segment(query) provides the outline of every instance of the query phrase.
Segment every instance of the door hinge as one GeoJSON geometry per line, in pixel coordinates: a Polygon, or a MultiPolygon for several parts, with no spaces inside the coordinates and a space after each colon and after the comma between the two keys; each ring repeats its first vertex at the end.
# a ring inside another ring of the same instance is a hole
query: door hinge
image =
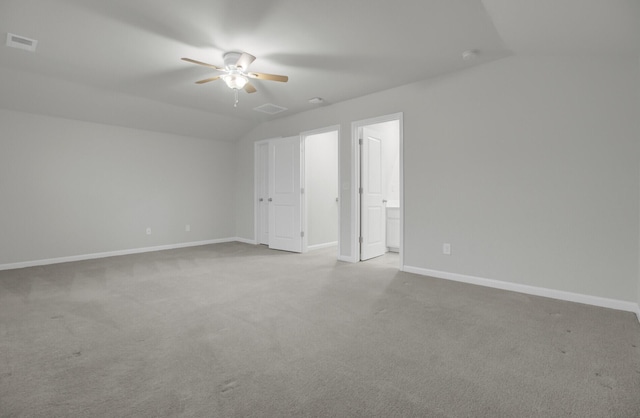
{"type": "Polygon", "coordinates": [[[362,244],[363,242],[363,237],[359,237],[359,243],[362,244]]]}
{"type": "Polygon", "coordinates": [[[301,237],[304,237],[304,231],[301,231],[301,237]]]}
{"type": "Polygon", "coordinates": [[[359,194],[363,194],[363,188],[361,187],[359,187],[359,194]]]}
{"type": "Polygon", "coordinates": [[[359,138],[358,143],[359,141],[359,145],[363,145],[363,139],[361,138],[359,138]]]}

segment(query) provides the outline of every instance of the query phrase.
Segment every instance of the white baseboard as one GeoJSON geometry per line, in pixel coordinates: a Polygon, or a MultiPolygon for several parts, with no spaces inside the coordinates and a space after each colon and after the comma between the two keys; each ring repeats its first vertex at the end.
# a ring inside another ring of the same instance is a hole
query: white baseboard
{"type": "Polygon", "coordinates": [[[416,267],[404,265],[402,271],[420,275],[466,283],[505,290],[567,301],[580,303],[635,313],[640,322],[640,307],[637,303],[618,300],[563,291],[526,285],[483,278],[416,267]]]}
{"type": "Polygon", "coordinates": [[[213,244],[231,242],[240,240],[236,238],[224,238],[217,239],[157,246],[105,252],[79,255],[37,260],[4,264],[0,264],[0,271],[5,270],[62,263],[117,256],[173,249],[213,244]]]}
{"type": "Polygon", "coordinates": [[[338,261],[341,261],[351,263],[355,263],[359,261],[350,256],[337,255],[339,256],[337,257],[338,261]]]}
{"type": "Polygon", "coordinates": [[[246,238],[236,237],[232,240],[235,241],[239,242],[253,245],[257,245],[258,244],[256,240],[248,239],[246,238]]]}
{"type": "Polygon", "coordinates": [[[309,251],[321,249],[331,247],[333,247],[338,245],[338,243],[336,240],[335,242],[323,243],[324,244],[309,245],[307,248],[309,251]]]}

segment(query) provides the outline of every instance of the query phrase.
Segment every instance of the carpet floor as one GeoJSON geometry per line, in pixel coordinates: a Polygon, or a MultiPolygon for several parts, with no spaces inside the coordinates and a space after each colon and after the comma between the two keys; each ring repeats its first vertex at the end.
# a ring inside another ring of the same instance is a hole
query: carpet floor
{"type": "Polygon", "coordinates": [[[336,261],[335,248],[293,254],[240,243],[228,243],[6,271],[0,271],[0,417],[514,417],[640,417],[640,326],[635,314],[419,276],[398,271],[398,255],[391,254],[355,265],[336,261]]]}

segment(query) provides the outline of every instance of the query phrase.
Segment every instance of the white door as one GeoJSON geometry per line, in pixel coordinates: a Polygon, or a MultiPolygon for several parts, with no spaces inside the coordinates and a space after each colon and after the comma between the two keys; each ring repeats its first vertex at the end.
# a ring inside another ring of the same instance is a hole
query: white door
{"type": "Polygon", "coordinates": [[[380,138],[376,137],[364,126],[361,150],[361,185],[362,189],[361,198],[361,235],[362,239],[360,260],[365,260],[385,254],[386,250],[385,223],[385,207],[383,202],[382,165],[382,142],[380,138]]]}
{"type": "Polygon", "coordinates": [[[258,203],[258,243],[268,245],[269,243],[269,204],[268,200],[269,196],[269,181],[268,183],[269,167],[268,163],[269,157],[269,146],[268,141],[257,145],[257,165],[258,177],[257,187],[258,203]]]}
{"type": "Polygon", "coordinates": [[[301,201],[301,168],[300,164],[301,158],[300,137],[296,136],[287,138],[271,140],[269,144],[269,207],[268,213],[269,219],[269,248],[295,252],[302,252],[301,201]]]}

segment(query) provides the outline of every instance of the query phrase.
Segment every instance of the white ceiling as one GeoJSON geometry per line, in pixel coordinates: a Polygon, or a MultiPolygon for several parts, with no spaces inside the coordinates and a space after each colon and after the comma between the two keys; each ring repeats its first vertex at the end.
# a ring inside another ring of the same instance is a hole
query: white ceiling
{"type": "Polygon", "coordinates": [[[326,105],[492,61],[513,54],[573,54],[640,55],[640,0],[323,0],[136,0],[0,0],[0,34],[4,40],[7,32],[39,40],[36,53],[0,46],[0,107],[43,114],[207,138],[233,140],[265,120],[315,108],[307,100],[316,96],[324,98],[326,105]],[[238,109],[233,107],[233,92],[220,81],[196,86],[195,81],[215,75],[215,71],[181,61],[180,57],[188,57],[221,66],[224,51],[247,51],[258,58],[251,66],[252,71],[289,75],[289,83],[253,80],[258,92],[250,95],[241,91],[238,109]],[[290,109],[273,117],[251,109],[269,102],[290,109]],[[463,61],[460,54],[469,49],[480,51],[476,60],[463,61]]]}

